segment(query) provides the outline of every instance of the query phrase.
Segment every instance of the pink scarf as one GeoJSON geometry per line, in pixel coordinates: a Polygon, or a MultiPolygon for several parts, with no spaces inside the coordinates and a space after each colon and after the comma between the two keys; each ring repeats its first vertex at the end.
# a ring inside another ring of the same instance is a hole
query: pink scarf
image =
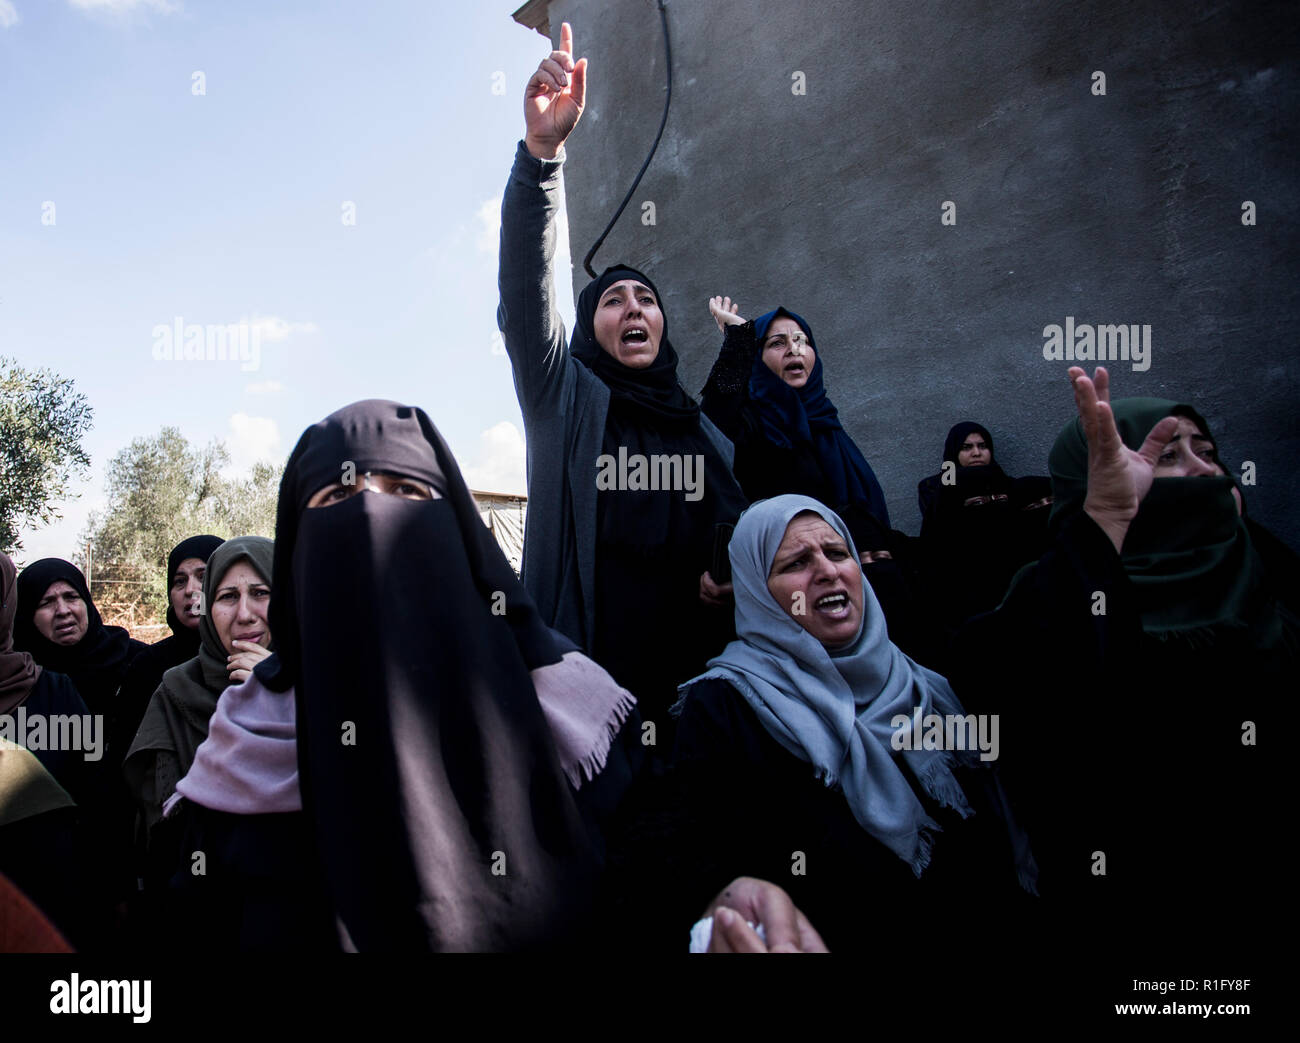
{"type": "MultiPolygon", "coordinates": [[[[257,814],[298,811],[303,808],[298,783],[294,689],[281,693],[271,692],[253,675],[246,682],[224,689],[210,722],[208,736],[197,748],[193,765],[164,805],[164,816],[169,816],[183,797],[210,809],[237,814],[257,814]]],[[[555,742],[561,766],[575,790],[603,769],[613,739],[635,705],[633,694],[618,686],[606,671],[585,655],[569,651],[560,662],[530,672],[537,696],[555,742]]]]}
{"type": "Polygon", "coordinates": [[[164,804],[164,815],[170,815],[182,796],[207,808],[237,814],[262,814],[301,811],[302,805],[298,781],[295,704],[293,689],[280,693],[269,691],[253,673],[245,682],[224,689],[210,722],[208,735],[196,751],[193,765],[176,786],[176,793],[164,804]]]}
{"type": "Polygon", "coordinates": [[[635,705],[635,697],[617,684],[605,670],[587,656],[577,652],[568,652],[558,663],[532,670],[531,675],[539,702],[554,739],[561,766],[571,785],[576,789],[603,770],[613,738],[635,705]]]}

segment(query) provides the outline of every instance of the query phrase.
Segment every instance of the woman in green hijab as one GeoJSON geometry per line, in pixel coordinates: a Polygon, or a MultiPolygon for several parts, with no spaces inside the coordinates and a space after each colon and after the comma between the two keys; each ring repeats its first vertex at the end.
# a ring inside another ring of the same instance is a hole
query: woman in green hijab
{"type": "Polygon", "coordinates": [[[208,723],[226,686],[244,681],[256,663],[270,654],[271,634],[267,620],[274,541],[250,535],[225,541],[209,558],[204,581],[199,655],[165,672],[128,753],[123,769],[129,786],[136,797],[147,834],[162,817],[162,805],[189,770],[198,747],[208,735],[208,723]]]}
{"type": "Polygon", "coordinates": [[[1021,570],[998,611],[969,622],[959,636],[953,684],[969,710],[1001,714],[1002,774],[1038,857],[1042,896],[1087,915],[1139,913],[1143,923],[1172,930],[1195,923],[1198,939],[1222,939],[1244,922],[1238,905],[1244,893],[1266,893],[1279,856],[1273,850],[1280,813],[1263,767],[1267,735],[1281,697],[1293,690],[1300,638],[1300,611],[1295,600],[1300,557],[1244,515],[1242,497],[1223,464],[1207,422],[1191,406],[1152,397],[1109,401],[1109,377],[1101,367],[1092,379],[1075,366],[1069,370],[1078,414],[1060,433],[1049,457],[1053,485],[1052,544],[1039,561],[1021,570]]]}

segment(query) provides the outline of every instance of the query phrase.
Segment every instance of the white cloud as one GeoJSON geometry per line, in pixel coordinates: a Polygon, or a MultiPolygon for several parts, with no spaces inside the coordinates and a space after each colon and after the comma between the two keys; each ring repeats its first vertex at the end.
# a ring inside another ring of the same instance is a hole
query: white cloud
{"type": "Polygon", "coordinates": [[[245,389],[245,393],[254,395],[275,394],[284,391],[284,386],[280,382],[271,380],[247,384],[245,389]]]}
{"type": "Polygon", "coordinates": [[[471,489],[488,492],[526,494],[526,450],[523,435],[514,424],[508,421],[502,421],[480,433],[478,449],[473,458],[475,463],[462,467],[465,478],[471,489]]]}
{"type": "Polygon", "coordinates": [[[85,11],[106,12],[112,15],[127,15],[139,9],[147,9],[166,14],[180,10],[180,4],[171,0],[69,0],[70,6],[85,11]]]}
{"type": "Polygon", "coordinates": [[[11,0],[0,0],[0,28],[8,28],[16,24],[20,20],[17,10],[11,0]]]}
{"type": "Polygon", "coordinates": [[[226,440],[231,459],[226,472],[228,476],[244,475],[256,463],[260,461],[279,463],[284,455],[281,446],[281,437],[275,420],[267,417],[255,417],[242,413],[234,413],[229,420],[229,430],[226,440]]]}
{"type": "Polygon", "coordinates": [[[292,322],[277,316],[255,316],[251,318],[245,316],[239,321],[250,324],[251,329],[256,331],[262,343],[283,341],[293,334],[318,332],[318,327],[312,322],[292,322]]]}
{"type": "Polygon", "coordinates": [[[479,230],[477,245],[480,252],[492,254],[499,250],[500,219],[502,200],[500,195],[485,201],[480,205],[475,215],[479,230]]]}

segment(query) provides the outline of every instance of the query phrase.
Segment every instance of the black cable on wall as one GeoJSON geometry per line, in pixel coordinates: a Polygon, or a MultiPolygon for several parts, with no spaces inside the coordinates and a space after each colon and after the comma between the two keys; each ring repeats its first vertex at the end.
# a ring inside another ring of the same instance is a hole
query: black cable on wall
{"type": "Polygon", "coordinates": [[[656,151],[666,125],[670,107],[672,87],[672,60],[665,0],[657,0],[661,18],[666,60],[666,95],[662,118],[652,146],[633,182],[610,221],[585,256],[583,262],[584,267],[589,277],[595,278],[596,274],[591,262],[597,252],[623,212],[640,182],[656,151]]]}

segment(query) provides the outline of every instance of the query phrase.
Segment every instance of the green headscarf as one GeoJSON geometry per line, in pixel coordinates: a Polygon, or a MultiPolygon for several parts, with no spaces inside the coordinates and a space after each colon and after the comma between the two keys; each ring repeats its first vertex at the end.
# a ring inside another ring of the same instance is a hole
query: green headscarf
{"type": "MultiPolygon", "coordinates": [[[[1281,619],[1265,589],[1262,565],[1232,494],[1235,482],[1227,476],[1157,478],[1144,498],[1124,540],[1120,559],[1135,589],[1144,632],[1161,639],[1174,638],[1198,645],[1212,642],[1227,631],[1235,631],[1248,647],[1273,648],[1282,637],[1281,619]]],[[[1087,489],[1088,447],[1081,420],[1077,416],[1064,427],[1048,456],[1054,496],[1051,520],[1054,526],[1081,510],[1087,489]]],[[[1110,403],[1122,442],[1133,450],[1139,449],[1152,428],[1167,415],[1189,417],[1204,436],[1214,442],[1205,420],[1191,406],[1159,398],[1126,398],[1110,403]]]]}
{"type": "Polygon", "coordinates": [[[208,724],[221,694],[230,683],[227,668],[228,650],[222,645],[210,615],[218,587],[232,566],[246,560],[268,585],[271,581],[274,546],[272,539],[254,536],[236,537],[221,544],[208,559],[203,588],[204,610],[199,623],[200,646],[198,656],[165,672],[160,685],[153,696],[123,766],[130,787],[143,806],[147,826],[151,827],[161,816],[162,805],[192,765],[197,748],[208,735],[208,724]]]}
{"type": "Polygon", "coordinates": [[[33,754],[23,747],[5,738],[0,738],[0,826],[62,808],[75,806],[75,802],[33,754]]]}

